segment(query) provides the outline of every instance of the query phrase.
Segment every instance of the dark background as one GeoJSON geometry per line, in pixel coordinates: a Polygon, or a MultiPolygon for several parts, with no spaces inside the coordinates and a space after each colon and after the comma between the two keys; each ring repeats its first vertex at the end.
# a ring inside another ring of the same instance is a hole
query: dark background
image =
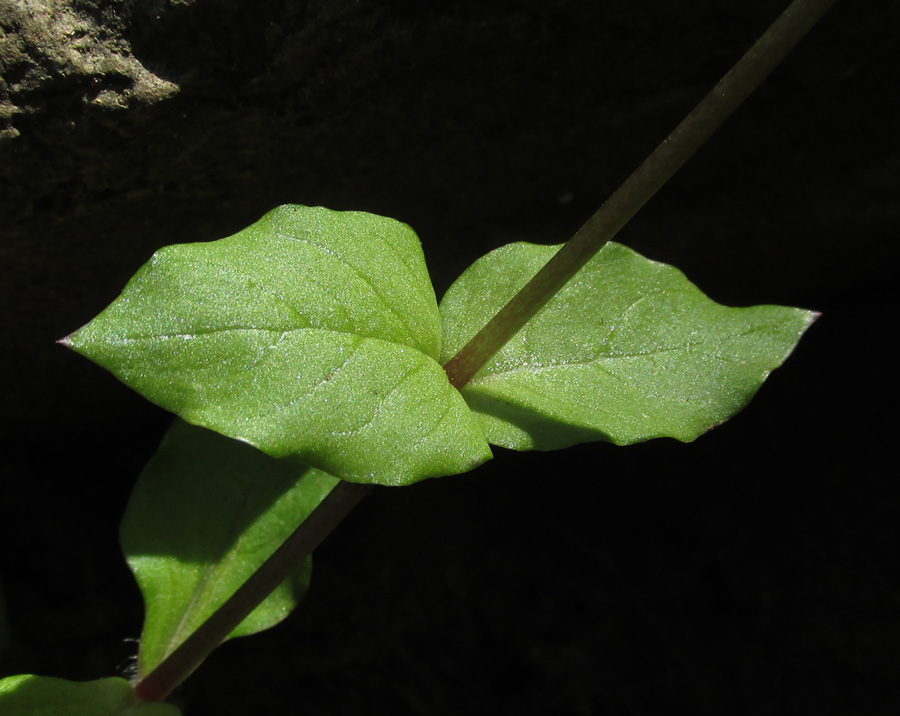
{"type": "MultiPolygon", "coordinates": [[[[594,443],[556,454],[504,453],[473,473],[372,494],[317,552],[311,594],[296,613],[277,629],[223,646],[177,693],[186,714],[664,714],[899,713],[898,511],[888,453],[894,440],[895,362],[887,347],[893,316],[899,197],[897,4],[844,1],[833,10],[754,97],[618,237],[651,258],[675,263],[715,300],[728,304],[780,303],[823,311],[793,356],[741,415],[688,446],[665,440],[627,448],[594,443]]],[[[0,2],[0,320],[3,378],[0,474],[0,577],[10,633],[0,656],[0,676],[29,672],[84,680],[126,671],[140,629],[142,602],[117,548],[117,524],[136,475],[163,433],[169,418],[99,369],[53,343],[106,307],[137,268],[162,244],[222,238],[284,202],[373,211],[406,221],[419,233],[439,295],[466,265],[491,248],[519,239],[554,244],[565,240],[703,95],[787,4],[779,1],[444,2],[162,2],[73,1],[49,19],[0,2]]]]}

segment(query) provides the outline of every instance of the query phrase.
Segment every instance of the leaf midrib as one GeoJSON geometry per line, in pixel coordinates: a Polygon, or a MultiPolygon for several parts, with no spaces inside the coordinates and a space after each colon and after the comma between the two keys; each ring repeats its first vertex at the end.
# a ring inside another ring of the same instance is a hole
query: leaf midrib
{"type": "MultiPolygon", "coordinates": [[[[655,349],[650,351],[611,354],[607,353],[601,353],[587,359],[571,360],[565,360],[548,364],[537,365],[533,363],[489,373],[490,366],[486,366],[485,371],[471,381],[471,385],[484,382],[490,379],[518,373],[531,373],[536,374],[550,370],[595,364],[600,364],[620,359],[649,357],[681,351],[687,351],[697,347],[708,345],[718,345],[724,342],[745,337],[766,330],[766,327],[755,327],[750,330],[733,334],[722,335],[718,339],[693,342],[688,342],[684,344],[668,348],[655,349]]],[[[704,355],[732,363],[741,363],[711,352],[704,352],[704,355]]]]}
{"type": "Polygon", "coordinates": [[[222,328],[207,329],[182,333],[161,333],[130,335],[125,335],[118,339],[121,343],[145,341],[160,341],[172,339],[183,339],[187,340],[198,337],[213,336],[222,333],[243,332],[254,333],[276,333],[281,335],[305,331],[317,331],[348,336],[353,338],[380,341],[417,351],[428,357],[434,359],[431,355],[417,346],[402,341],[381,336],[357,332],[345,331],[319,326],[309,326],[290,328],[277,328],[234,326],[229,326],[222,328]]]}
{"type": "MultiPolygon", "coordinates": [[[[247,531],[238,529],[237,525],[241,524],[247,512],[248,506],[247,500],[242,499],[238,502],[243,506],[233,514],[226,532],[226,537],[222,540],[226,545],[219,553],[215,560],[208,562],[196,582],[190,599],[186,605],[182,616],[172,633],[167,645],[167,654],[185,639],[180,638],[185,628],[190,626],[192,617],[202,609],[201,599],[208,598],[215,593],[215,583],[210,584],[216,575],[223,572],[227,573],[237,557],[241,544],[247,541],[247,531]]],[[[235,590],[230,590],[219,603],[224,603],[235,590]]],[[[217,603],[210,612],[219,607],[217,603]]]]}

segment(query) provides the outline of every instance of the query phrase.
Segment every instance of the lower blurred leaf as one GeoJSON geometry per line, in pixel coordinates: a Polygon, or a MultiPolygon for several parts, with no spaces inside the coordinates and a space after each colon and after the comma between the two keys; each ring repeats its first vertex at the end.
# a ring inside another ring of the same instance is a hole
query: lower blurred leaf
{"type": "MultiPolygon", "coordinates": [[[[291,461],[274,459],[252,447],[177,419],[139,478],[120,527],[122,547],[144,597],[146,612],[138,663],[138,676],[146,675],[210,616],[275,550],[297,528],[339,481],[336,477],[291,461]]],[[[311,562],[307,564],[266,599],[230,636],[246,636],[271,627],[286,617],[304,595],[309,585],[311,562]]]]}
{"type": "Polygon", "coordinates": [[[173,705],[158,703],[136,703],[132,687],[124,678],[112,677],[86,682],[74,682],[59,678],[30,675],[17,675],[0,680],[0,714],[10,716],[180,716],[180,711],[173,705]]]}

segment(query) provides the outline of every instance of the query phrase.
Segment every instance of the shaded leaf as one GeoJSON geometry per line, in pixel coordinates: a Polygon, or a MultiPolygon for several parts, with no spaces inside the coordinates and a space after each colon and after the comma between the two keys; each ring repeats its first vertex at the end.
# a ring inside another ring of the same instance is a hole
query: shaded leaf
{"type": "Polygon", "coordinates": [[[89,324],[62,342],[103,366],[147,398],[189,421],[247,442],[276,457],[290,456],[350,481],[398,484],[469,470],[491,456],[476,419],[437,363],[440,347],[440,318],[418,239],[406,224],[372,214],[283,205],[240,233],[219,241],[171,246],[160,250],[130,281],[119,298],[89,324]]]}
{"type": "MultiPolygon", "coordinates": [[[[337,478],[293,462],[271,458],[256,449],[207,430],[176,420],[138,480],[121,524],[121,544],[144,597],[146,612],[137,671],[142,677],[154,668],[220,606],[287,538],[339,482],[337,478]]],[[[271,594],[230,636],[250,635],[276,624],[288,615],[305,593],[309,583],[311,563],[308,559],[305,567],[271,594]]]]}
{"type": "Polygon", "coordinates": [[[180,712],[174,705],[155,703],[136,703],[132,687],[124,678],[112,677],[85,682],[74,682],[59,678],[30,675],[17,675],[0,680],[0,714],[12,716],[179,716],[180,712]]]}
{"type": "MultiPolygon", "coordinates": [[[[816,316],[814,312],[779,306],[728,308],[711,301],[676,268],[646,259],[623,245],[608,243],[463,389],[463,396],[480,417],[490,443],[514,449],[555,449],[594,439],[626,444],[667,436],[688,442],[735,414],[751,399],[771,371],[781,365],[816,316]]],[[[443,361],[450,359],[561,247],[517,243],[500,248],[477,261],[451,286],[441,304],[444,329],[443,361]]]]}

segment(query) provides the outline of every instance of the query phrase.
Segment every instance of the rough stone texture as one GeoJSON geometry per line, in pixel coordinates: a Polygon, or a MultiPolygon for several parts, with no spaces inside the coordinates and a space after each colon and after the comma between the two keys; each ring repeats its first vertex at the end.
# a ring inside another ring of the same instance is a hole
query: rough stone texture
{"type": "Polygon", "coordinates": [[[117,4],[82,9],[67,2],[24,0],[17,4],[4,6],[2,20],[6,33],[1,57],[5,76],[3,117],[9,125],[0,130],[0,141],[14,139],[21,135],[14,122],[16,115],[42,115],[44,123],[60,108],[46,101],[54,95],[63,94],[66,102],[76,105],[80,102],[97,109],[124,110],[163,101],[177,93],[177,86],[152,74],[134,56],[122,33],[127,26],[126,19],[116,14],[117,4]],[[99,11],[102,21],[98,23],[96,15],[99,11]]]}
{"type": "MultiPolygon", "coordinates": [[[[885,337],[898,250],[897,54],[893,43],[900,5],[841,2],[756,95],[623,233],[620,240],[655,258],[674,262],[716,299],[729,303],[786,303],[824,310],[824,318],[743,416],[689,446],[659,444],[619,451],[595,445],[558,457],[501,455],[479,474],[375,496],[321,551],[310,602],[283,628],[224,648],[181,692],[188,713],[279,713],[307,701],[309,713],[670,713],[675,703],[699,713],[897,713],[898,579],[886,575],[896,559],[896,513],[876,457],[892,436],[878,415],[892,374],[885,337]]],[[[166,417],[95,368],[52,344],[105,307],[140,264],[161,244],[221,238],[285,202],[370,210],[407,221],[420,233],[440,291],[480,253],[511,240],[564,241],[781,11],[784,1],[447,2],[134,0],[0,0],[0,324],[5,382],[0,401],[0,570],[14,642],[0,653],[0,675],[28,671],[91,679],[124,667],[141,608],[115,547],[116,523],[133,477],[163,431],[166,417]]]]}

